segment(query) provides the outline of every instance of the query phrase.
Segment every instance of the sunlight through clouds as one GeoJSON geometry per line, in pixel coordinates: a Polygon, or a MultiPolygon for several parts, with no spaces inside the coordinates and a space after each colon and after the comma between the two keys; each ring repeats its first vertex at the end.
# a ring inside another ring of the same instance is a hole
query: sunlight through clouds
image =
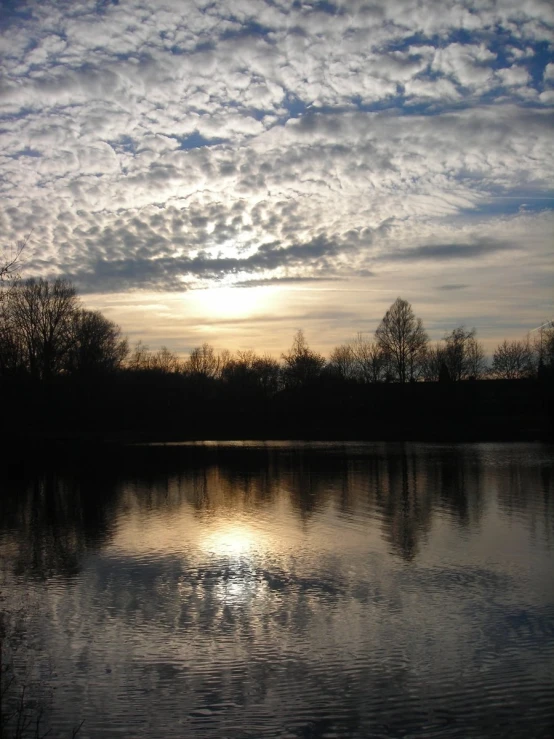
{"type": "MultiPolygon", "coordinates": [[[[169,307],[174,293],[194,293],[189,305],[212,321],[212,338],[243,346],[254,337],[244,327],[230,336],[224,321],[283,310],[288,286],[325,280],[364,281],[367,289],[351,320],[321,294],[320,312],[336,311],[337,323],[318,339],[322,349],[330,346],[330,333],[344,338],[379,317],[373,290],[416,300],[410,288],[414,277],[429,300],[441,303],[442,317],[456,324],[468,306],[463,291],[445,300],[439,284],[475,285],[502,252],[502,278],[479,295],[486,327],[495,324],[500,284],[515,286],[524,270],[540,287],[525,292],[525,306],[504,306],[513,316],[512,332],[550,317],[553,306],[545,276],[552,282],[554,78],[553,68],[554,12],[549,2],[475,2],[415,3],[379,0],[370,7],[358,1],[277,3],[264,0],[203,2],[40,2],[6,3],[0,23],[0,227],[8,245],[32,233],[24,264],[24,276],[66,276],[91,299],[134,301],[133,295],[156,294],[169,307]],[[229,292],[232,284],[253,285],[229,292]]],[[[153,342],[176,348],[176,323],[153,342]]],[[[322,326],[299,312],[293,322],[319,334],[322,326]]],[[[134,330],[115,308],[109,314],[127,333],[134,330]]],[[[291,326],[286,322],[277,331],[284,347],[291,326]]],[[[181,344],[196,340],[195,329],[185,330],[181,344]]],[[[147,324],[146,333],[155,334],[155,324],[147,324]]]]}
{"type": "Polygon", "coordinates": [[[216,318],[242,318],[259,314],[266,314],[271,311],[280,312],[281,304],[279,288],[265,287],[240,288],[228,287],[216,287],[203,290],[195,290],[191,295],[191,301],[194,307],[194,312],[198,312],[207,319],[216,318]]]}

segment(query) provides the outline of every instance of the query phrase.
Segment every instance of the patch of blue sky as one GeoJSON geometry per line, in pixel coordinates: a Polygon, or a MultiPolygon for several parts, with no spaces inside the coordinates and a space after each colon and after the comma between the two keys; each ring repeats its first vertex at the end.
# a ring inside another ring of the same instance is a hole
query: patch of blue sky
{"type": "Polygon", "coordinates": [[[536,87],[541,86],[545,68],[548,63],[553,61],[554,57],[547,42],[528,42],[517,39],[507,34],[492,35],[488,40],[487,47],[497,57],[486,64],[495,70],[510,67],[515,64],[526,68],[531,76],[531,84],[536,87]],[[519,58],[512,53],[514,49],[524,53],[519,58]]]}
{"type": "Polygon", "coordinates": [[[554,54],[550,46],[547,42],[541,42],[531,47],[535,53],[526,60],[526,66],[533,80],[533,84],[536,86],[542,85],[544,72],[546,64],[554,62],[554,54]]]}
{"type": "Polygon", "coordinates": [[[299,117],[305,113],[308,107],[306,103],[297,97],[289,94],[286,97],[282,104],[283,107],[287,109],[288,113],[288,118],[295,118],[299,117]]]}
{"type": "Polygon", "coordinates": [[[407,107],[406,104],[406,98],[403,94],[399,93],[380,100],[365,103],[359,96],[352,97],[352,102],[358,111],[363,112],[380,112],[388,110],[396,110],[398,114],[415,115],[421,114],[428,109],[429,104],[425,102],[419,102],[407,107]]]}
{"type": "Polygon", "coordinates": [[[294,3],[293,5],[299,8],[306,9],[307,4],[310,10],[335,16],[344,14],[346,11],[337,4],[329,1],[330,0],[313,0],[309,4],[302,2],[294,3]]]}
{"type": "Polygon", "coordinates": [[[33,15],[32,7],[30,7],[19,0],[3,0],[0,3],[0,30],[6,29],[10,28],[13,24],[17,24],[31,19],[33,15]]]}
{"type": "Polygon", "coordinates": [[[531,39],[524,39],[514,36],[505,29],[486,29],[470,32],[464,29],[455,29],[446,36],[433,35],[429,36],[419,33],[413,34],[398,41],[392,41],[381,51],[407,51],[410,47],[417,55],[417,47],[429,45],[438,49],[446,47],[454,43],[466,45],[482,43],[495,55],[494,59],[488,60],[484,66],[496,69],[508,67],[515,63],[527,67],[535,85],[541,82],[546,65],[554,59],[549,43],[545,41],[536,42],[531,39]],[[516,60],[512,53],[513,49],[524,52],[524,56],[516,60]]]}
{"type": "Polygon", "coordinates": [[[484,215],[491,216],[514,215],[524,213],[540,212],[554,210],[554,192],[547,192],[539,194],[535,192],[523,192],[501,195],[495,195],[490,197],[486,200],[481,202],[475,207],[460,210],[461,215],[466,215],[479,216],[484,215]]]}
{"type": "Polygon", "coordinates": [[[480,96],[472,100],[473,104],[478,103],[482,105],[491,105],[500,98],[506,99],[507,96],[517,99],[518,108],[532,108],[530,109],[544,108],[544,104],[539,100],[521,98],[517,97],[517,88],[514,96],[514,90],[508,86],[507,87],[499,85],[484,93],[480,96]]]}
{"type": "Polygon", "coordinates": [[[258,121],[262,121],[268,114],[268,113],[272,112],[265,109],[254,108],[250,108],[245,111],[249,114],[248,115],[258,121]]]}
{"type": "Polygon", "coordinates": [[[380,49],[386,52],[392,52],[397,51],[404,52],[412,46],[415,54],[418,46],[432,46],[436,48],[444,48],[454,43],[463,44],[472,44],[479,43],[490,37],[490,32],[480,31],[476,31],[471,33],[464,29],[454,29],[446,35],[441,35],[435,34],[429,35],[419,32],[414,33],[397,40],[393,39],[380,49]]]}
{"type": "Polygon", "coordinates": [[[253,20],[250,20],[243,24],[232,16],[228,20],[240,23],[240,27],[236,29],[229,29],[222,33],[219,38],[224,41],[233,39],[251,37],[262,37],[267,38],[274,30],[261,24],[253,20]]]}
{"type": "Polygon", "coordinates": [[[225,143],[226,139],[220,138],[214,138],[208,139],[201,135],[198,131],[195,131],[184,138],[175,137],[179,143],[179,148],[183,150],[188,150],[207,147],[225,143]]]}
{"type": "Polygon", "coordinates": [[[119,4],[119,0],[96,0],[96,12],[100,14],[104,13],[110,6],[119,4]]]}
{"type": "Polygon", "coordinates": [[[25,147],[18,151],[13,154],[9,155],[12,159],[18,159],[24,157],[39,158],[42,156],[41,152],[37,150],[30,147],[25,147]]]}
{"type": "Polygon", "coordinates": [[[282,118],[282,122],[291,118],[299,118],[307,113],[330,114],[335,114],[354,110],[358,112],[369,113],[377,113],[389,110],[401,116],[410,116],[433,115],[467,106],[468,102],[442,101],[434,99],[424,100],[412,100],[401,92],[383,99],[369,102],[364,102],[360,96],[353,96],[347,104],[335,106],[321,105],[317,106],[310,106],[299,100],[295,100],[292,104],[286,100],[282,106],[287,108],[288,114],[282,118]]]}
{"type": "MultiPolygon", "coordinates": [[[[0,121],[5,121],[9,122],[19,120],[35,113],[35,109],[29,106],[25,106],[19,110],[15,113],[4,113],[0,112],[0,121]]],[[[0,129],[0,133],[4,134],[8,132],[6,129],[0,129]]]]}
{"type": "Polygon", "coordinates": [[[114,140],[109,140],[105,143],[107,143],[114,149],[134,154],[136,153],[136,142],[129,136],[124,135],[114,140]]]}

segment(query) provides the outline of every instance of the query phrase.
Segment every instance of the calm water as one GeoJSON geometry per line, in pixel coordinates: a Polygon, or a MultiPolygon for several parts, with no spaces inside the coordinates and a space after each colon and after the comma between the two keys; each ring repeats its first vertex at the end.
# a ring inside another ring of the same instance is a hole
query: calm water
{"type": "Polygon", "coordinates": [[[46,707],[55,736],[71,736],[70,729],[85,718],[80,737],[445,737],[550,736],[554,725],[554,448],[544,445],[284,444],[246,444],[143,448],[116,463],[101,459],[84,469],[24,471],[3,483],[0,505],[0,603],[10,636],[5,647],[15,668],[46,707]]]}

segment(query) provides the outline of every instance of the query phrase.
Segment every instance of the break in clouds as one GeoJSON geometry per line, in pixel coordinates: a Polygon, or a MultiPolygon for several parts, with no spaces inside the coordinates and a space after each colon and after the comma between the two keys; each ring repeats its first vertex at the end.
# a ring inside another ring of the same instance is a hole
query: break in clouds
{"type": "MultiPolygon", "coordinates": [[[[403,273],[413,275],[454,262],[459,267],[435,288],[462,293],[477,266],[499,263],[505,276],[525,265],[530,283],[549,275],[553,227],[554,7],[545,0],[473,0],[444,2],[396,0],[287,1],[283,0],[122,0],[118,2],[3,2],[0,24],[1,229],[6,245],[32,233],[24,274],[69,276],[83,292],[117,292],[135,289],[174,291],[215,284],[256,285],[359,277],[370,281],[391,271],[400,292],[403,273]]],[[[548,311],[545,284],[540,305],[548,311]]]]}

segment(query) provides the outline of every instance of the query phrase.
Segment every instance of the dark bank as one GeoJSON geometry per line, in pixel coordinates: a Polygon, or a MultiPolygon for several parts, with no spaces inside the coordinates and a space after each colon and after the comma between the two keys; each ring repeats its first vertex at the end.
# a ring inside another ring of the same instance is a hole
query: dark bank
{"type": "Polygon", "coordinates": [[[535,380],[489,380],[454,383],[422,383],[359,385],[326,378],[300,389],[284,389],[269,396],[262,393],[239,391],[219,381],[194,381],[179,375],[122,372],[106,377],[60,377],[41,382],[7,378],[2,381],[4,422],[1,429],[4,445],[49,442],[105,442],[166,441],[204,439],[316,439],[428,441],[519,441],[552,439],[553,398],[552,383],[535,380]]]}

